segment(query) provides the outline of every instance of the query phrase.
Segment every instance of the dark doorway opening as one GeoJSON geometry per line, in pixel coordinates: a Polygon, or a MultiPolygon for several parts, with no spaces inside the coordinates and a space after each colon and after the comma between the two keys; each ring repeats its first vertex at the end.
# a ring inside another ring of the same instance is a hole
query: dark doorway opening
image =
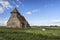
{"type": "Polygon", "coordinates": [[[22,28],[26,27],[25,26],[24,22],[23,24],[22,22],[22,28]]]}

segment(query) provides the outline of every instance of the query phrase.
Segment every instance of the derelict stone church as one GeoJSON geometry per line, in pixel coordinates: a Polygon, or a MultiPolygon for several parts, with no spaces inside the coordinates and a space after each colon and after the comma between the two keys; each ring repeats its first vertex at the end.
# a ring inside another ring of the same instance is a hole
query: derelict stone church
{"type": "Polygon", "coordinates": [[[11,12],[11,15],[7,23],[7,27],[12,28],[25,28],[30,27],[30,26],[24,17],[24,16],[21,15],[16,8],[11,12]]]}

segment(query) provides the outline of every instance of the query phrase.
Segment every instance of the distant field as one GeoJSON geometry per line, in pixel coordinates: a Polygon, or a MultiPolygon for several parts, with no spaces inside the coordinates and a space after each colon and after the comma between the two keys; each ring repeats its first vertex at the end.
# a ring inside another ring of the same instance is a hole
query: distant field
{"type": "Polygon", "coordinates": [[[28,29],[27,28],[25,29],[21,29],[15,28],[17,29],[10,28],[0,27],[0,40],[60,40],[60,27],[32,27],[28,29]],[[43,30],[44,29],[46,30],[43,30]]]}

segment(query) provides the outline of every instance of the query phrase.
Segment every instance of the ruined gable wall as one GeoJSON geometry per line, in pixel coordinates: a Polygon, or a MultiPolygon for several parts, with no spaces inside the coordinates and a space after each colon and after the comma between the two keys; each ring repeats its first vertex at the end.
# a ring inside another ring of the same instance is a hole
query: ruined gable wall
{"type": "Polygon", "coordinates": [[[17,17],[13,17],[15,18],[11,17],[8,22],[7,25],[8,27],[17,28],[15,27],[20,28],[21,27],[21,23],[17,17]]]}

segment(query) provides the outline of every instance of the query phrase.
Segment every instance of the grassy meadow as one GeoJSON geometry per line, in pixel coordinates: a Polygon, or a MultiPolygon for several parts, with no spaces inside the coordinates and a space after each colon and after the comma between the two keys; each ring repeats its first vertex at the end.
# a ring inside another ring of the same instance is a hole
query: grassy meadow
{"type": "Polygon", "coordinates": [[[33,26],[35,27],[33,27],[26,29],[28,28],[22,29],[16,28],[14,29],[12,28],[0,27],[0,40],[60,40],[60,27],[45,27],[47,26],[43,27],[33,26]]]}

